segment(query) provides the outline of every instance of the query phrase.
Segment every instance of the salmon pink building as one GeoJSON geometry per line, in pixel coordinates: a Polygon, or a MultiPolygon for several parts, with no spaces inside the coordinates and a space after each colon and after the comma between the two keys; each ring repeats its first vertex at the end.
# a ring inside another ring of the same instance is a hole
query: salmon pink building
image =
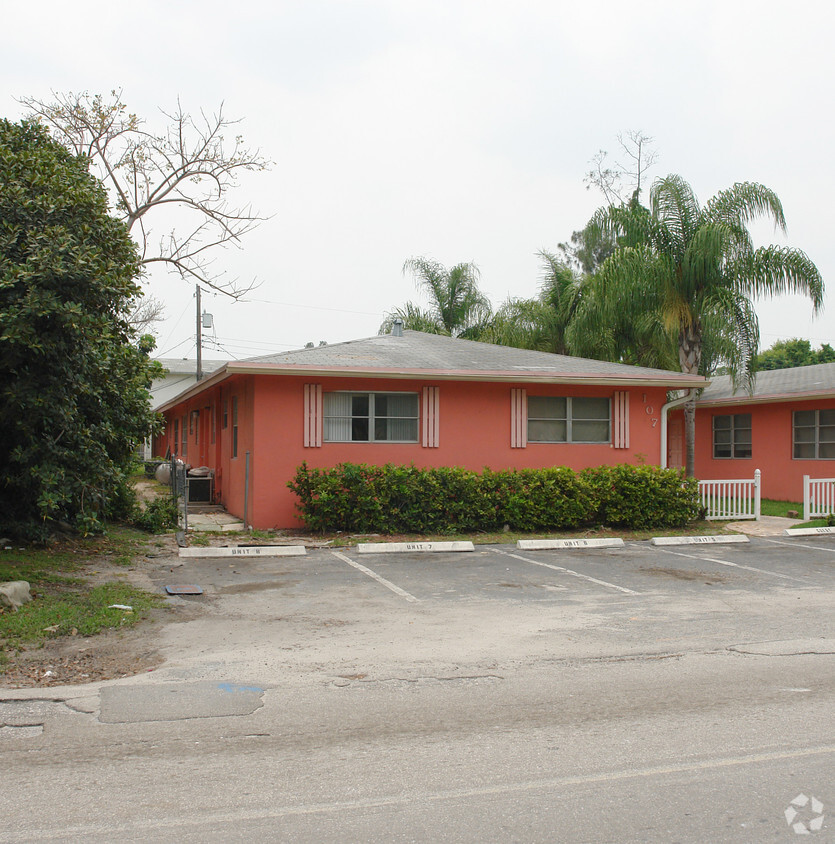
{"type": "MultiPolygon", "coordinates": [[[[753,393],[734,390],[730,377],[715,377],[696,403],[695,474],[702,480],[752,478],[756,468],[762,472],[762,496],[778,500],[803,501],[803,475],[813,478],[832,478],[835,474],[835,362],[781,370],[764,371],[757,374],[753,393]]],[[[670,465],[680,465],[680,448],[676,446],[681,419],[670,421],[670,465]]]]}
{"type": "Polygon", "coordinates": [[[166,428],[156,445],[157,454],[174,454],[194,466],[208,466],[214,474],[214,500],[255,528],[296,527],[295,497],[286,486],[303,460],[311,467],[328,468],[342,462],[413,464],[419,467],[461,466],[472,470],[564,466],[577,470],[603,464],[659,464],[668,391],[707,386],[703,377],[493,345],[407,330],[396,325],[392,334],[228,363],[162,406],[166,428]]]}

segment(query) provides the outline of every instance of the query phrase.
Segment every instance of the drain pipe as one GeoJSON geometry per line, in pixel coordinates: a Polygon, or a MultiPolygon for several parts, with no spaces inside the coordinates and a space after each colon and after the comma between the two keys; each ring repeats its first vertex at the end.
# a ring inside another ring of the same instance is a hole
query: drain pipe
{"type": "Polygon", "coordinates": [[[667,452],[668,430],[668,411],[673,408],[683,405],[693,397],[694,389],[688,389],[687,394],[683,397],[673,400],[663,405],[661,409],[661,453],[660,468],[667,468],[667,452]]]}

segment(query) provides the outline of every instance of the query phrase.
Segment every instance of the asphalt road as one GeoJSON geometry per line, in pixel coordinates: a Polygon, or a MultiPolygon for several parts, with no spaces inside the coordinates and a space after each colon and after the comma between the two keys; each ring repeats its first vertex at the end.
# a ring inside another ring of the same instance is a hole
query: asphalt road
{"type": "Polygon", "coordinates": [[[531,553],[502,545],[457,555],[360,555],[353,551],[317,551],[303,558],[190,561],[180,569],[158,562],[148,575],[159,588],[174,578],[205,586],[204,603],[201,617],[159,631],[166,664],[154,674],[92,686],[0,694],[0,784],[3,841],[244,841],[369,841],[754,842],[799,840],[787,817],[814,841],[835,841],[835,537],[787,540],[774,536],[735,546],[657,548],[633,542],[620,549],[531,553]]]}

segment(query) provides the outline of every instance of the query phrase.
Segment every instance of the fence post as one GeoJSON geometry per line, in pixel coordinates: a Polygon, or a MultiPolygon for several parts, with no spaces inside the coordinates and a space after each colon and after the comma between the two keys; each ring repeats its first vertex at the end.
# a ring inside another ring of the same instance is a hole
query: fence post
{"type": "Polygon", "coordinates": [[[756,469],[754,475],[754,514],[755,520],[760,520],[761,516],[761,470],[756,469]]]}
{"type": "Polygon", "coordinates": [[[804,515],[804,522],[810,521],[811,517],[810,512],[811,512],[810,489],[810,475],[803,475],[803,493],[804,515]]]}

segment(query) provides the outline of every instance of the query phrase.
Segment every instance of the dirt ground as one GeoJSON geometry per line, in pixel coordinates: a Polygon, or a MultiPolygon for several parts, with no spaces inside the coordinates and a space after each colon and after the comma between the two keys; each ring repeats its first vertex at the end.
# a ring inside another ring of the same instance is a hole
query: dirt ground
{"type": "MultiPolygon", "coordinates": [[[[46,687],[121,678],[153,670],[164,661],[156,649],[159,627],[177,620],[189,620],[201,611],[196,605],[193,612],[174,614],[166,608],[152,610],[149,617],[130,627],[107,631],[90,637],[68,636],[47,640],[42,646],[26,648],[11,657],[0,676],[0,688],[46,687]]],[[[177,560],[177,547],[173,537],[168,536],[165,547],[158,549],[153,558],[139,557],[130,568],[114,565],[102,557],[91,561],[89,577],[91,584],[109,581],[127,581],[136,586],[156,592],[145,570],[152,565],[157,567],[170,557],[173,565],[177,560]]]]}

